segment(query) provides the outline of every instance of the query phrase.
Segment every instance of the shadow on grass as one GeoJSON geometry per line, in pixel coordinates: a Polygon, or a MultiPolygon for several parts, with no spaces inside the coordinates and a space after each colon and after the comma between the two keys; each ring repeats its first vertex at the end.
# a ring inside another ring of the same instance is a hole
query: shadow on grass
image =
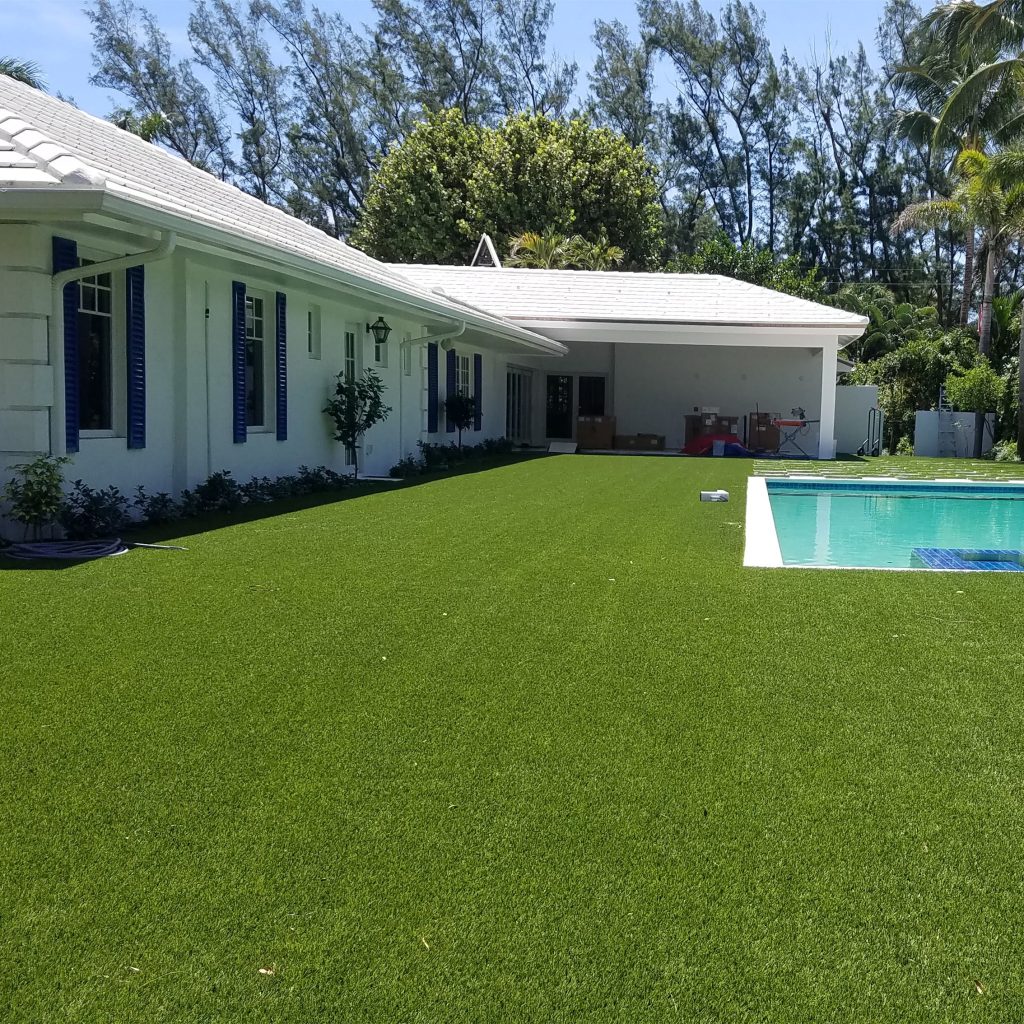
{"type": "MultiPolygon", "coordinates": [[[[243,506],[232,512],[216,512],[157,525],[134,525],[121,532],[126,545],[175,543],[182,538],[318,507],[389,492],[393,492],[457,477],[524,463],[547,457],[547,452],[532,453],[471,461],[446,469],[391,481],[377,480],[363,480],[341,489],[287,498],[269,502],[243,506]]],[[[40,559],[26,560],[7,558],[0,551],[0,571],[49,571],[71,569],[97,559],[63,560],[40,559]]]]}

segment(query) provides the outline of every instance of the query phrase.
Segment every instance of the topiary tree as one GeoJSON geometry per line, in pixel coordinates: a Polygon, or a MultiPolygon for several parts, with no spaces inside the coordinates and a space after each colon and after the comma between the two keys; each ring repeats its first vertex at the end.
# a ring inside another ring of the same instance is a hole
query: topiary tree
{"type": "Polygon", "coordinates": [[[461,390],[448,397],[444,404],[445,417],[452,422],[458,431],[458,447],[462,449],[462,433],[472,427],[475,421],[476,411],[476,401],[473,396],[461,390]]]}
{"type": "Polygon", "coordinates": [[[421,123],[382,161],[372,181],[351,241],[373,256],[388,261],[452,264],[466,264],[482,232],[489,232],[499,251],[507,251],[513,238],[546,226],[551,235],[601,240],[606,250],[602,259],[612,263],[607,250],[621,249],[626,266],[644,268],[656,266],[663,246],[662,221],[655,170],[641,149],[630,145],[621,134],[593,126],[586,120],[558,121],[542,116],[514,115],[492,128],[465,124],[459,111],[440,111],[421,123]]]}
{"type": "Polygon", "coordinates": [[[358,452],[363,435],[375,424],[386,420],[392,409],[384,404],[383,394],[385,387],[380,377],[373,370],[366,368],[361,377],[353,378],[344,372],[339,373],[336,379],[334,395],[323,410],[334,422],[334,438],[353,453],[354,476],[358,478],[359,465],[358,452]]]}

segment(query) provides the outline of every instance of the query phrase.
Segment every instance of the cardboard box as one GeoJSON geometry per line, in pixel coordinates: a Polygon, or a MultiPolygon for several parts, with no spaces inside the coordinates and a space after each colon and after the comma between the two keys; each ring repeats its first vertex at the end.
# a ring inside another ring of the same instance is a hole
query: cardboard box
{"type": "Polygon", "coordinates": [[[754,451],[778,451],[780,437],[778,428],[772,424],[772,416],[768,413],[750,413],[748,419],[748,434],[747,447],[754,451]]]}
{"type": "Polygon", "coordinates": [[[661,435],[647,434],[639,434],[637,435],[616,435],[614,439],[614,447],[618,450],[665,450],[665,437],[661,435]]]}
{"type": "Polygon", "coordinates": [[[582,449],[612,449],[614,445],[616,419],[611,416],[580,416],[577,420],[577,446],[582,449]]]}

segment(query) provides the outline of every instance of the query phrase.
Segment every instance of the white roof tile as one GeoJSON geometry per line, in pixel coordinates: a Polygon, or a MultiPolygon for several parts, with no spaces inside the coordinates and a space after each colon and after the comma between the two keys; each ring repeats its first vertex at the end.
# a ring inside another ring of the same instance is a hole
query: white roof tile
{"type": "Polygon", "coordinates": [[[868,322],[865,317],[719,275],[545,270],[509,268],[430,266],[400,264],[395,269],[425,287],[443,289],[445,293],[479,305],[505,317],[521,321],[568,321],[647,322],[723,326],[811,327],[834,328],[859,335],[868,322]]]}
{"type": "Polygon", "coordinates": [[[0,145],[13,147],[0,150],[0,210],[3,188],[101,188],[110,194],[174,216],[308,260],[397,293],[441,316],[468,320],[472,324],[553,352],[564,352],[561,345],[483,310],[469,310],[456,300],[431,293],[429,288],[404,278],[399,272],[280,210],[267,205],[164,150],[60,100],[0,75],[0,145]],[[13,157],[31,159],[28,168],[11,162],[13,157]]]}

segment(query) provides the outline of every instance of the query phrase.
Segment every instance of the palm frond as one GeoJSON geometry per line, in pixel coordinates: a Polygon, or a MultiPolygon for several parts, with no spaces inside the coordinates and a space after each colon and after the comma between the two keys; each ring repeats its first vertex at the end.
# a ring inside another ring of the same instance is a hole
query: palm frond
{"type": "Polygon", "coordinates": [[[45,86],[45,78],[39,64],[34,61],[0,56],[0,75],[6,76],[31,87],[42,90],[45,86]]]}

